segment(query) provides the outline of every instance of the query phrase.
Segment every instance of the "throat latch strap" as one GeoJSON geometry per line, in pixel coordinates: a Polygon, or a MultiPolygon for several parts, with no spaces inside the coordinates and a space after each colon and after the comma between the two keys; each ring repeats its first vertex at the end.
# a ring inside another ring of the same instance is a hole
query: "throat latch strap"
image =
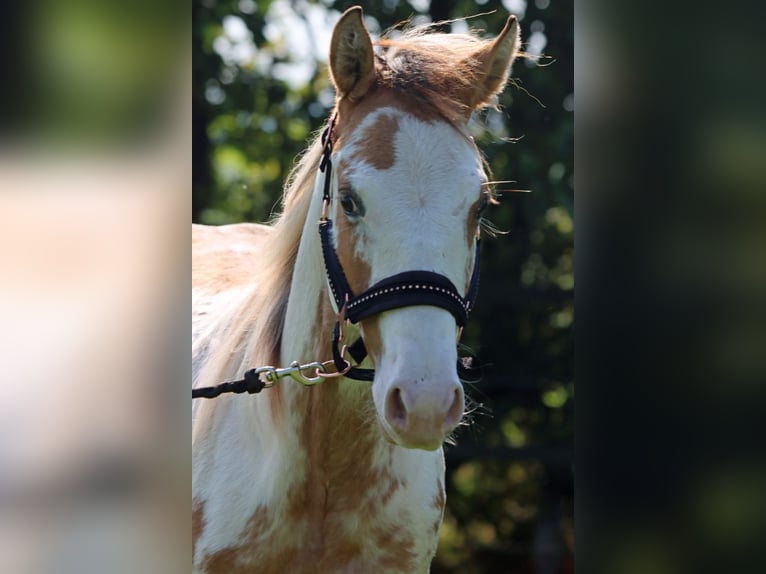
{"type": "MultiPolygon", "coordinates": [[[[359,337],[353,344],[340,348],[341,338],[340,323],[336,323],[333,335],[332,349],[333,359],[337,372],[342,373],[348,378],[360,381],[374,381],[375,370],[351,365],[350,361],[345,357],[346,353],[358,365],[366,358],[368,353],[363,339],[359,337]]],[[[483,367],[470,358],[462,357],[457,359],[457,373],[461,381],[475,383],[481,379],[483,367]]]]}

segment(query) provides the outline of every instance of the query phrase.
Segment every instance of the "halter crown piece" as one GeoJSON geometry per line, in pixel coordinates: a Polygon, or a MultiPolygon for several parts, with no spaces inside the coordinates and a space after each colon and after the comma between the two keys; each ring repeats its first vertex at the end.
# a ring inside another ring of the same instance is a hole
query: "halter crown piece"
{"type": "MultiPolygon", "coordinates": [[[[467,293],[464,298],[448,278],[435,272],[418,270],[407,271],[385,278],[358,295],[353,294],[333,244],[333,224],[328,215],[331,198],[333,130],[336,118],[332,115],[322,135],[323,153],[319,168],[324,175],[322,215],[319,222],[319,230],[325,268],[332,297],[339,312],[339,320],[335,326],[333,341],[333,359],[338,372],[349,378],[366,381],[374,380],[374,370],[352,367],[339,349],[341,338],[341,322],[345,319],[352,323],[356,323],[368,317],[390,310],[409,306],[422,305],[439,307],[451,313],[459,328],[463,327],[475,302],[479,287],[480,239],[476,239],[474,268],[467,293]]],[[[356,342],[345,348],[358,364],[368,355],[363,340],[359,338],[356,342]]],[[[460,359],[457,368],[462,373],[468,372],[460,359]]]]}

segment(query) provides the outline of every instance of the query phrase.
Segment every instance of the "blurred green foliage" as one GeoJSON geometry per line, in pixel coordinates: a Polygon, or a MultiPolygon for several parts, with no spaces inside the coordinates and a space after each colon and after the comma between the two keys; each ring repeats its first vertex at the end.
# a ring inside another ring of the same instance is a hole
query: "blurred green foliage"
{"type": "MultiPolygon", "coordinates": [[[[573,498],[572,494],[574,262],[573,239],[573,4],[553,1],[386,0],[362,3],[372,36],[407,18],[422,22],[478,16],[451,26],[456,32],[468,25],[492,35],[499,33],[510,9],[520,17],[524,50],[534,57],[516,61],[509,86],[499,99],[499,109],[486,112],[472,122],[471,128],[492,169],[499,190],[528,190],[532,193],[504,193],[501,204],[488,215],[498,229],[510,232],[484,242],[481,296],[463,339],[479,358],[489,364],[485,378],[467,391],[473,403],[472,424],[459,434],[457,446],[447,448],[448,508],[433,572],[570,572],[573,564],[573,498]]],[[[269,220],[276,207],[288,169],[327,115],[334,100],[326,65],[329,31],[340,12],[359,2],[262,0],[195,0],[193,6],[194,128],[193,219],[208,224],[269,220]]]]}
{"type": "Polygon", "coordinates": [[[9,67],[4,75],[8,78],[0,92],[0,137],[10,136],[16,146],[23,147],[31,144],[36,148],[68,153],[145,146],[178,119],[175,113],[187,71],[182,62],[187,57],[183,39],[189,34],[179,22],[180,1],[158,3],[142,0],[129,3],[97,0],[42,1],[38,2],[5,3],[3,17],[6,27],[0,35],[4,61],[9,67]]]}

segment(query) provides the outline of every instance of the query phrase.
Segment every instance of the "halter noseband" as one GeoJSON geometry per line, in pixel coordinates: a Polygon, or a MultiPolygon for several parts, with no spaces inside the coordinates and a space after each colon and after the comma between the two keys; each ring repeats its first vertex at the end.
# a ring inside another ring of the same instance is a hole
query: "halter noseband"
{"type": "MultiPolygon", "coordinates": [[[[476,242],[474,268],[466,297],[461,296],[454,284],[445,276],[434,272],[421,270],[407,271],[385,278],[358,295],[353,294],[333,244],[333,224],[328,215],[331,196],[332,162],[331,157],[333,145],[332,138],[335,119],[333,115],[322,135],[323,153],[319,169],[324,174],[322,214],[319,223],[322,252],[329,285],[340,318],[335,326],[333,338],[333,359],[338,372],[348,378],[367,381],[373,380],[375,370],[352,367],[350,362],[344,358],[344,352],[339,350],[342,334],[341,324],[344,319],[354,323],[388,310],[419,305],[435,306],[446,310],[452,314],[459,328],[463,327],[474,304],[478,292],[480,241],[477,236],[476,242]]],[[[344,348],[358,364],[368,355],[361,336],[356,342],[344,348]]],[[[458,371],[464,371],[463,362],[458,360],[458,371]]]]}

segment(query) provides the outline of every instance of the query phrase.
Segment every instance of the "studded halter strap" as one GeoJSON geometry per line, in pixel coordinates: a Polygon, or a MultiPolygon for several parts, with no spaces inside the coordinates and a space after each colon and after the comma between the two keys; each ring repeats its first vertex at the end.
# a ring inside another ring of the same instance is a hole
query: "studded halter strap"
{"type": "MultiPolygon", "coordinates": [[[[359,364],[366,356],[367,351],[361,338],[341,351],[338,345],[343,341],[341,324],[345,319],[353,323],[389,310],[410,306],[423,305],[439,307],[451,313],[459,328],[463,327],[475,302],[479,287],[480,239],[476,239],[474,268],[467,293],[464,298],[448,278],[435,272],[418,270],[407,271],[385,278],[358,295],[354,295],[344,272],[333,243],[333,224],[328,215],[331,196],[333,132],[335,120],[333,115],[322,135],[323,153],[319,170],[324,174],[322,215],[319,222],[319,231],[324,262],[329,285],[336,307],[339,311],[339,320],[336,324],[333,339],[333,358],[338,372],[349,378],[370,381],[374,378],[374,370],[355,367],[344,357],[344,350],[359,364]]],[[[459,359],[458,368],[461,374],[469,372],[459,359]]]]}

